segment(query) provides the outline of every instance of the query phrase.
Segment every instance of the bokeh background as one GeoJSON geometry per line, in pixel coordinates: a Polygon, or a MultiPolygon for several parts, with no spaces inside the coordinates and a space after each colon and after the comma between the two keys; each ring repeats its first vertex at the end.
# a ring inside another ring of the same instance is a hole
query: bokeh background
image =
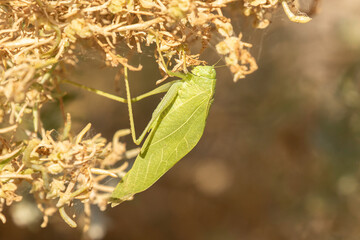
{"type": "MultiPolygon", "coordinates": [[[[253,44],[252,53],[257,59],[259,70],[235,84],[227,67],[217,68],[218,78],[215,100],[212,106],[203,138],[192,152],[148,190],[136,196],[133,201],[124,203],[103,213],[94,208],[92,235],[94,239],[164,239],[255,240],[360,239],[360,68],[360,2],[351,0],[323,0],[319,12],[309,24],[298,24],[290,22],[280,9],[274,14],[271,25],[265,30],[255,30],[250,27],[251,21],[231,12],[236,32],[243,32],[244,40],[253,44]]],[[[79,130],[89,122],[93,123],[93,134],[100,132],[109,139],[116,130],[128,127],[127,106],[71,87],[67,90],[73,99],[67,103],[67,111],[71,112],[75,131],[79,130]]],[[[39,223],[25,227],[16,226],[9,216],[9,222],[0,226],[0,239],[81,239],[80,229],[70,229],[61,219],[53,218],[48,228],[42,230],[39,223]]],[[[71,70],[72,79],[109,92],[113,91],[115,70],[105,68],[84,45],[84,53],[76,69],[71,70]]],[[[134,57],[134,62],[141,62],[145,71],[130,74],[132,94],[137,95],[153,88],[155,80],[160,79],[151,51],[143,55],[134,57]]],[[[135,122],[139,134],[146,124],[159,100],[158,96],[135,104],[135,122]]],[[[215,63],[220,57],[210,48],[203,57],[211,64],[215,63]]],[[[50,125],[56,125],[58,116],[49,109],[43,113],[50,125]]],[[[303,1],[302,7],[306,9],[312,1],[303,1]]],[[[130,150],[133,146],[130,138],[126,138],[130,150]]],[[[82,210],[74,206],[75,212],[82,210]]],[[[120,92],[124,93],[120,83],[120,92]]],[[[12,215],[9,209],[6,215],[12,215]]]]}

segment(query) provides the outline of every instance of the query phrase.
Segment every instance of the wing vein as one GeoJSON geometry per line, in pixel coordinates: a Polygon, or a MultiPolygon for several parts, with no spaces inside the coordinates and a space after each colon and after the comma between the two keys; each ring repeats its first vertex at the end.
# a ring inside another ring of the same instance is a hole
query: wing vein
{"type": "Polygon", "coordinates": [[[152,145],[157,144],[157,143],[162,141],[172,135],[180,129],[189,122],[189,121],[192,117],[202,105],[202,103],[206,101],[208,99],[204,99],[199,105],[193,112],[186,121],[182,124],[176,129],[167,135],[157,141],[153,143],[152,144],[152,145]]]}

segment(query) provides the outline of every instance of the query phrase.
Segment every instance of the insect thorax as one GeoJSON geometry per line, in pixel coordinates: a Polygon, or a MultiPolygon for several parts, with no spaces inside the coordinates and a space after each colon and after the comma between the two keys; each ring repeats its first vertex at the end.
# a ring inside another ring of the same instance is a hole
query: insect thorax
{"type": "Polygon", "coordinates": [[[215,79],[216,77],[216,72],[213,66],[197,66],[193,68],[192,72],[195,76],[207,78],[211,79],[215,79]]]}

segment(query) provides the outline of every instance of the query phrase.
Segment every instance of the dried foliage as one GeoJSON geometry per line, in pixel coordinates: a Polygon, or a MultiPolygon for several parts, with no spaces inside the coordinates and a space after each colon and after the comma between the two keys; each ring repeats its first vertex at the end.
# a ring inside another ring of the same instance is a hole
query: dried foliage
{"type": "MultiPolygon", "coordinates": [[[[128,130],[118,131],[114,136],[113,142],[109,143],[98,134],[91,138],[84,139],[84,136],[90,128],[92,124],[88,124],[79,134],[74,137],[71,136],[70,131],[71,122],[69,114],[63,133],[55,138],[51,135],[53,131],[41,132],[41,139],[37,138],[35,134],[31,134],[30,139],[26,144],[21,143],[11,152],[1,156],[0,171],[0,209],[3,209],[5,203],[8,206],[23,199],[16,192],[21,182],[25,180],[31,183],[30,193],[34,196],[38,206],[44,216],[42,227],[46,227],[48,221],[48,217],[59,211],[64,220],[72,227],[76,227],[76,223],[66,214],[64,207],[72,205],[75,199],[81,200],[85,204],[86,218],[85,231],[88,226],[90,215],[90,204],[98,205],[101,210],[105,210],[107,205],[108,199],[114,188],[101,184],[109,178],[117,178],[123,175],[127,165],[126,161],[117,166],[118,164],[125,156],[130,157],[138,151],[125,152],[125,145],[118,141],[119,137],[128,134],[128,130]]],[[[5,216],[0,213],[0,218],[5,223],[5,216]]],[[[2,139],[3,144],[9,145],[6,139],[2,139]]]]}
{"type": "Polygon", "coordinates": [[[246,15],[255,17],[255,27],[264,28],[270,23],[269,18],[273,10],[282,5],[290,20],[297,22],[305,22],[307,16],[292,16],[288,4],[294,1],[262,0],[215,0],[202,1],[190,0],[138,0],[53,1],[49,0],[2,0],[0,4],[0,53],[1,59],[0,98],[1,150],[0,163],[0,219],[5,222],[5,216],[1,213],[4,207],[22,199],[17,190],[24,181],[31,184],[31,193],[37,201],[38,207],[44,214],[43,228],[47,225],[48,217],[57,211],[70,226],[77,226],[66,214],[64,207],[72,205],[75,199],[79,199],[86,205],[85,210],[89,217],[89,204],[96,204],[104,210],[113,187],[101,185],[105,177],[121,177],[126,167],[124,164],[115,168],[127,153],[123,144],[119,143],[117,138],[125,132],[119,132],[114,135],[114,143],[108,143],[99,135],[87,139],[83,138],[90,125],[73,138],[70,132],[70,117],[65,118],[64,132],[54,139],[50,131],[45,131],[40,116],[40,110],[46,102],[59,100],[62,107],[61,93],[58,85],[62,83],[61,70],[65,64],[76,64],[75,43],[80,39],[87,39],[104,53],[104,61],[110,66],[126,66],[133,71],[140,71],[142,66],[131,66],[128,62],[131,50],[141,54],[143,49],[153,45],[158,49],[154,53],[160,69],[164,71],[169,68],[174,71],[186,71],[189,66],[204,64],[199,55],[190,52],[189,45],[200,39],[205,49],[215,31],[222,39],[216,46],[217,53],[225,56],[226,64],[234,75],[234,82],[257,70],[257,65],[249,50],[252,44],[241,42],[241,32],[238,36],[234,33],[231,21],[223,15],[223,9],[232,4],[246,15]],[[33,126],[23,126],[26,137],[15,137],[20,131],[22,121],[27,118],[32,119],[33,126]],[[129,47],[129,52],[119,52],[117,47],[124,43],[129,47]],[[167,66],[160,60],[158,52],[167,60],[167,66]]]}

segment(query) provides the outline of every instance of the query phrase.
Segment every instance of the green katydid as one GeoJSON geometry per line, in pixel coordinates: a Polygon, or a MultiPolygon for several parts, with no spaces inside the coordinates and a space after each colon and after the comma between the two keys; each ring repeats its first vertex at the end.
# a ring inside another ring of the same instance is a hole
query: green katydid
{"type": "MultiPolygon", "coordinates": [[[[126,67],[124,68],[127,99],[112,95],[99,90],[87,87],[68,80],[63,81],[77,86],[114,100],[128,104],[131,130],[133,141],[138,145],[147,137],[132,167],[122,179],[117,186],[112,194],[111,199],[113,203],[121,202],[128,199],[135,194],[144,191],[152,185],[175,164],[194,148],[200,139],[203,133],[210,106],[213,100],[216,81],[216,72],[213,66],[197,66],[189,73],[185,74],[167,71],[168,75],[177,77],[181,79],[164,84],[157,88],[149,92],[131,99],[126,67]],[[136,137],[131,103],[161,92],[167,92],[152,114],[152,117],[145,129],[137,140],[136,137]]],[[[159,52],[163,65],[166,66],[160,52],[159,52]]]]}
{"type": "Polygon", "coordinates": [[[120,202],[128,199],[135,194],[144,191],[152,185],[175,164],[194,148],[200,139],[203,133],[210,106],[213,100],[216,81],[216,72],[213,66],[197,66],[189,73],[185,74],[168,72],[169,75],[181,78],[168,84],[160,90],[156,89],[151,92],[158,93],[162,91],[167,90],[166,94],[154,111],[151,119],[143,132],[138,139],[136,139],[131,102],[135,100],[131,98],[127,76],[127,70],[125,67],[125,80],[132,138],[136,144],[140,144],[148,132],[148,135],[132,167],[122,179],[113,192],[111,198],[111,202],[120,202]]]}

